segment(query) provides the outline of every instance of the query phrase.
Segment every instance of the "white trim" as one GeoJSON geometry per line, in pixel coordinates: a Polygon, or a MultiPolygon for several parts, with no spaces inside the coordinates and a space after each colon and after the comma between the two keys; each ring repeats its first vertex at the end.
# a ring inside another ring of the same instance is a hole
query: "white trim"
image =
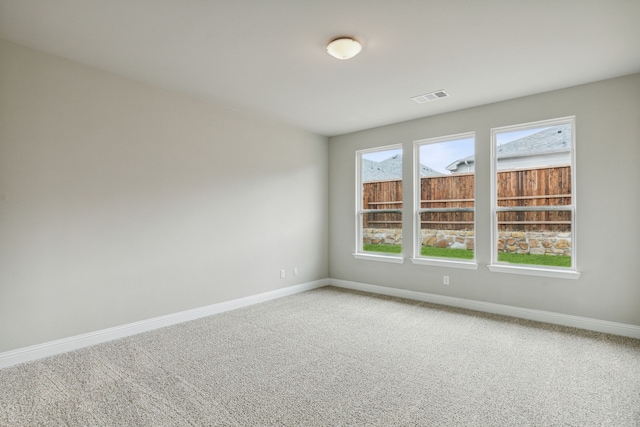
{"type": "Polygon", "coordinates": [[[527,275],[558,278],[573,279],[580,279],[580,272],[573,270],[564,270],[534,267],[527,267],[521,264],[515,265],[494,264],[490,265],[487,265],[488,269],[493,272],[527,275]]]}
{"type": "Polygon", "coordinates": [[[424,145],[425,144],[435,143],[446,142],[464,139],[473,138],[475,146],[475,141],[476,131],[469,131],[466,132],[455,134],[438,137],[433,137],[417,140],[414,141],[414,144],[424,145]]]}
{"type": "Polygon", "coordinates": [[[121,338],[204,317],[299,293],[328,285],[329,279],[322,279],[254,295],[223,302],[207,306],[166,315],[92,332],[61,339],[23,348],[0,353],[0,369],[46,357],[63,353],[121,338]]]}
{"type": "MultiPolygon", "coordinates": [[[[399,150],[403,156],[403,164],[404,162],[404,150],[402,144],[393,144],[390,145],[359,150],[356,150],[355,154],[356,162],[355,168],[356,174],[356,195],[355,224],[356,228],[355,239],[355,251],[358,259],[366,259],[363,254],[363,223],[362,219],[363,213],[363,205],[362,207],[363,198],[362,189],[363,191],[362,168],[363,155],[377,152],[386,151],[399,150]]],[[[390,262],[398,262],[396,261],[387,261],[390,262]]]]}
{"type": "Polygon", "coordinates": [[[398,150],[402,151],[403,149],[402,143],[394,143],[396,144],[391,144],[382,146],[378,146],[370,148],[356,150],[356,153],[363,154],[367,154],[374,153],[382,151],[387,151],[398,150]]]}
{"type": "MultiPolygon", "coordinates": [[[[477,140],[475,131],[471,131],[452,135],[417,140],[413,142],[413,153],[414,159],[413,166],[413,176],[412,178],[414,187],[413,196],[413,219],[414,223],[413,244],[413,256],[410,260],[415,264],[429,265],[436,266],[444,266],[456,268],[471,269],[479,268],[475,262],[475,252],[473,262],[447,261],[431,257],[423,257],[421,254],[421,232],[422,228],[420,215],[421,205],[421,182],[420,169],[421,165],[420,148],[425,145],[470,139],[473,139],[473,154],[475,157],[477,140]]],[[[476,240],[475,230],[477,229],[476,218],[476,186],[474,177],[474,186],[473,191],[474,197],[474,212],[473,219],[474,241],[476,240]]],[[[475,169],[473,173],[475,178],[475,169]]]]}
{"type": "Polygon", "coordinates": [[[413,226],[412,241],[413,245],[411,261],[415,264],[414,259],[420,254],[421,238],[421,224],[420,215],[416,213],[416,209],[420,208],[421,204],[420,201],[421,195],[420,158],[419,154],[420,146],[417,141],[413,141],[413,169],[412,173],[413,189],[413,203],[412,210],[413,226]]]}
{"type": "Polygon", "coordinates": [[[575,120],[575,116],[573,114],[572,116],[568,116],[550,119],[548,119],[532,122],[528,122],[520,124],[502,126],[491,128],[492,132],[494,130],[501,133],[506,132],[524,130],[535,129],[545,127],[550,127],[563,124],[567,124],[575,120]]]}
{"type": "Polygon", "coordinates": [[[589,330],[640,339],[640,326],[564,314],[479,301],[447,296],[367,284],[335,279],[329,279],[332,286],[379,294],[438,304],[509,316],[518,318],[589,330]]]}
{"type": "Polygon", "coordinates": [[[404,263],[404,258],[401,256],[382,255],[378,255],[362,253],[353,253],[354,258],[361,260],[386,262],[400,264],[404,263]]]}
{"type": "Polygon", "coordinates": [[[577,269],[577,196],[576,163],[576,116],[569,116],[559,118],[544,120],[522,124],[490,128],[490,134],[491,142],[490,146],[491,152],[490,172],[491,176],[490,188],[491,196],[491,264],[487,267],[493,272],[498,272],[528,275],[576,279],[581,276],[577,269]],[[542,266],[538,268],[533,265],[520,267],[507,266],[499,263],[497,244],[498,239],[497,208],[497,146],[496,142],[497,134],[506,132],[555,126],[564,124],[571,124],[571,187],[571,205],[567,205],[571,211],[571,231],[572,255],[570,271],[562,271],[549,269],[542,266]]]}
{"type": "Polygon", "coordinates": [[[437,266],[441,267],[454,268],[474,270],[478,270],[478,264],[474,262],[468,262],[458,261],[430,258],[411,258],[411,262],[414,264],[422,265],[437,266]]]}

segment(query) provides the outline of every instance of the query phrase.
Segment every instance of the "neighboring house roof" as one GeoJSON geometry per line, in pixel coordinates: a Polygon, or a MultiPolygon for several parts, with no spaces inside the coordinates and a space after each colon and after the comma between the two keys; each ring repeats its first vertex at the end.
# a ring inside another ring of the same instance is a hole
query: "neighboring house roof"
{"type": "MultiPolygon", "coordinates": [[[[363,159],[362,164],[362,170],[363,182],[396,179],[402,179],[402,154],[397,154],[380,162],[372,161],[374,160],[363,159]]],[[[420,176],[441,176],[442,174],[425,165],[421,165],[420,172],[420,176]]]]}
{"type": "Polygon", "coordinates": [[[450,165],[446,166],[446,169],[452,171],[456,171],[461,164],[466,164],[473,163],[474,161],[474,155],[472,155],[461,159],[459,159],[450,164],[450,165]]]}
{"type": "MultiPolygon", "coordinates": [[[[569,151],[571,147],[571,126],[567,124],[551,127],[519,139],[500,145],[497,150],[497,158],[507,158],[520,157],[558,152],[569,151]]],[[[472,155],[455,161],[445,168],[452,171],[457,169],[460,164],[470,163],[474,162],[474,156],[472,155]]]]}

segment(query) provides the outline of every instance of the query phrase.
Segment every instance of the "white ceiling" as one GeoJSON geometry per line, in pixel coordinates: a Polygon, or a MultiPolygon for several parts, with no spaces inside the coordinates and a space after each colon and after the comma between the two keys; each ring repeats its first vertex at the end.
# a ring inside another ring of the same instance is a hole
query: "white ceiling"
{"type": "Polygon", "coordinates": [[[0,0],[0,38],[47,52],[137,80],[228,105],[233,108],[260,114],[327,136],[335,135],[604,79],[640,72],[640,0],[0,0]],[[364,43],[363,53],[348,61],[337,60],[325,53],[325,44],[338,35],[353,35],[364,43]],[[410,97],[441,89],[448,91],[450,98],[422,104],[415,103],[410,97]]]}

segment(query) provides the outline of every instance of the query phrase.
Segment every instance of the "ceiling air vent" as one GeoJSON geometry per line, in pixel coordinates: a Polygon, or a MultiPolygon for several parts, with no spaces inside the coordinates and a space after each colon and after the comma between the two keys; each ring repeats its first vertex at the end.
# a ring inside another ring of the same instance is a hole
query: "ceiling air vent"
{"type": "Polygon", "coordinates": [[[412,99],[419,104],[436,100],[444,98],[449,97],[449,95],[446,91],[442,90],[441,90],[433,92],[417,96],[410,98],[412,99]]]}

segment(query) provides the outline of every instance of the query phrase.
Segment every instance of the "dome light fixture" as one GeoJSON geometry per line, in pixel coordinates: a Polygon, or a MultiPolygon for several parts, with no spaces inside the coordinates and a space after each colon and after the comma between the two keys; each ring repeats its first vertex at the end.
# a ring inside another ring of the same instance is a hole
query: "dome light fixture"
{"type": "Polygon", "coordinates": [[[349,59],[354,57],[362,50],[362,46],[360,42],[351,37],[340,37],[331,41],[327,46],[327,52],[334,57],[338,59],[349,59]]]}

